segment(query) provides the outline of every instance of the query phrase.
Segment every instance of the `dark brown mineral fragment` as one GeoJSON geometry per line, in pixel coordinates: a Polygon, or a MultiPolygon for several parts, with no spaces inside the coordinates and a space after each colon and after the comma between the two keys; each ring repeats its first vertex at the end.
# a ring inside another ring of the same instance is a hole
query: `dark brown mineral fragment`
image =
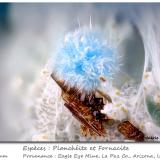
{"type": "Polygon", "coordinates": [[[126,138],[130,140],[140,141],[144,141],[144,136],[143,132],[142,132],[133,125],[128,121],[125,121],[123,122],[118,125],[118,129],[120,133],[124,135],[125,137],[126,138]]]}
{"type": "MultiPolygon", "coordinates": [[[[74,88],[69,88],[71,87],[66,86],[64,82],[59,80],[57,80],[53,73],[51,76],[57,83],[61,88],[62,90],[62,97],[65,103],[66,104],[64,104],[73,115],[81,124],[81,133],[85,136],[89,136],[87,135],[94,136],[104,136],[106,132],[105,131],[104,124],[107,120],[108,119],[106,115],[100,112],[100,110],[102,110],[104,106],[103,98],[99,98],[95,96],[95,93],[87,93],[79,92],[78,89],[74,88]]],[[[110,101],[111,101],[111,99],[107,100],[110,101]]]]}

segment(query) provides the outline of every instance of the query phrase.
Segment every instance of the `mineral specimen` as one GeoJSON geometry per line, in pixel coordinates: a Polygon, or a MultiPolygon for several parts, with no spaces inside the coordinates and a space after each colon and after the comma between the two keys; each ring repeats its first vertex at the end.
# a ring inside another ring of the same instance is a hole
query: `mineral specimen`
{"type": "Polygon", "coordinates": [[[128,121],[125,121],[123,122],[118,125],[118,129],[120,133],[122,133],[125,137],[126,138],[130,140],[140,141],[144,141],[144,134],[138,129],[128,121]]]}
{"type": "MultiPolygon", "coordinates": [[[[103,100],[103,98],[97,98],[94,93],[87,94],[79,92],[78,91],[78,90],[74,88],[70,88],[64,84],[64,82],[57,80],[53,73],[51,76],[57,83],[61,88],[62,90],[62,97],[65,103],[64,104],[78,121],[80,121],[83,126],[81,128],[82,134],[87,135],[91,135],[104,136],[105,134],[104,124],[107,120],[108,119],[106,115],[100,112],[100,110],[102,110],[104,105],[103,100]]],[[[108,100],[110,103],[111,98],[109,98],[108,100]]]]}

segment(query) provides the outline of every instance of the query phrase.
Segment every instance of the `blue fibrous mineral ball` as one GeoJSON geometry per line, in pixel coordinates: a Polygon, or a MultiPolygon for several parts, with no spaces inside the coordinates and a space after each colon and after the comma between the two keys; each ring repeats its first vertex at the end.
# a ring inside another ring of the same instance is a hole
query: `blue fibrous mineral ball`
{"type": "Polygon", "coordinates": [[[106,37],[99,31],[93,29],[87,28],[82,28],[80,29],[79,29],[74,32],[68,33],[61,42],[61,43],[58,48],[56,53],[53,58],[53,71],[56,76],[61,80],[64,80],[66,84],[70,86],[71,87],[75,87],[80,91],[92,92],[92,91],[96,90],[100,83],[100,77],[102,76],[108,79],[112,79],[112,77],[116,72],[118,68],[118,61],[116,49],[115,47],[108,44],[107,43],[107,37],[106,37]]]}

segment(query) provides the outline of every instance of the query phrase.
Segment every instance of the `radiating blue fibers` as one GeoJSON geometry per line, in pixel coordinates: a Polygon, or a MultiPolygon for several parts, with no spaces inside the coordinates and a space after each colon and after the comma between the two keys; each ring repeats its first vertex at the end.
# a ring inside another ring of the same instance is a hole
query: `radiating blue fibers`
{"type": "Polygon", "coordinates": [[[107,41],[104,37],[99,31],[95,31],[94,29],[84,28],[82,28],[67,34],[58,49],[57,52],[53,58],[54,68],[53,72],[55,73],[58,78],[62,80],[62,79],[65,80],[66,84],[72,87],[76,87],[81,91],[85,91],[89,92],[95,90],[98,86],[100,83],[100,76],[106,77],[107,79],[112,78],[112,76],[115,72],[118,63],[117,60],[115,48],[107,45],[107,41]]]}

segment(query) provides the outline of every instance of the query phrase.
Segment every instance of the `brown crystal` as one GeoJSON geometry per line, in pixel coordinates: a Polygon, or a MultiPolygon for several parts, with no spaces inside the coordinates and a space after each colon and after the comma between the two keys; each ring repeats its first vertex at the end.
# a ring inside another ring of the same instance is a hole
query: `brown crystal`
{"type": "Polygon", "coordinates": [[[143,132],[142,132],[138,129],[132,124],[128,121],[125,121],[123,122],[118,125],[118,128],[119,132],[125,136],[125,138],[132,140],[139,141],[144,141],[144,136],[143,132]]]}
{"type": "Polygon", "coordinates": [[[78,92],[79,91],[75,88],[69,88],[69,87],[65,85],[64,81],[57,80],[53,73],[51,76],[57,83],[61,88],[62,90],[62,97],[65,103],[64,105],[68,108],[75,118],[81,123],[83,127],[81,127],[82,134],[87,136],[88,135],[93,136],[97,135],[98,136],[104,136],[105,134],[105,130],[103,124],[107,119],[106,115],[101,113],[100,110],[103,109],[104,104],[103,102],[103,98],[97,98],[94,93],[90,93],[86,94],[78,92]]]}
{"type": "Polygon", "coordinates": [[[103,136],[105,134],[105,130],[103,129],[103,125],[101,121],[98,121],[92,113],[91,110],[80,101],[73,96],[70,95],[63,92],[62,96],[64,101],[65,101],[65,104],[64,104],[70,111],[77,120],[81,122],[82,125],[83,123],[83,125],[91,130],[99,136],[103,136]]]}

